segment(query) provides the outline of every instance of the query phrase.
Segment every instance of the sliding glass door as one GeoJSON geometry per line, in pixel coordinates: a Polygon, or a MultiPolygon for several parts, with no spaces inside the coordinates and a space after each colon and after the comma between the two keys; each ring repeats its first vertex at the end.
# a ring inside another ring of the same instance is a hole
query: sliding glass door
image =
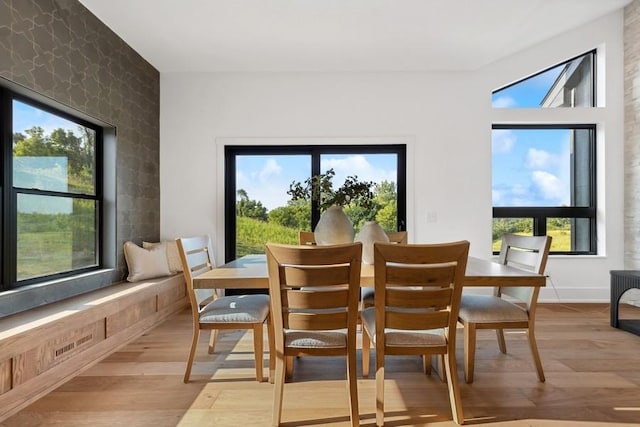
{"type": "Polygon", "coordinates": [[[227,261],[251,253],[263,253],[266,242],[297,244],[299,230],[313,230],[322,212],[317,200],[307,199],[293,200],[290,190],[293,183],[303,184],[311,177],[332,171],[331,184],[334,190],[342,186],[346,180],[354,178],[361,182],[370,182],[374,198],[373,207],[363,208],[354,203],[345,206],[345,211],[352,221],[357,231],[365,221],[376,220],[388,231],[404,229],[406,216],[405,211],[406,186],[405,177],[405,145],[334,146],[227,146],[225,150],[225,251],[227,261]]]}

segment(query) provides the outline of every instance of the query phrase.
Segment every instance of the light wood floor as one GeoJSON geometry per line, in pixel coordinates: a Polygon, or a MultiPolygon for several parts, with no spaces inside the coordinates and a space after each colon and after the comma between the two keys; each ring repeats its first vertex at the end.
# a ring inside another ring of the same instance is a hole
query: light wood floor
{"type": "MultiPolygon", "coordinates": [[[[154,426],[268,426],[271,418],[272,384],[255,382],[250,333],[230,332],[223,334],[215,355],[206,355],[206,336],[202,335],[191,384],[183,384],[182,377],[191,333],[189,311],[184,311],[14,416],[0,424],[7,427],[52,426],[154,426]]],[[[466,423],[490,426],[589,426],[640,425],[640,337],[609,327],[609,304],[546,304],[539,307],[537,335],[547,381],[538,383],[524,335],[516,333],[507,335],[508,355],[499,354],[494,332],[479,333],[475,380],[472,385],[464,384],[460,370],[462,400],[466,423]]],[[[347,394],[343,359],[302,358],[297,360],[294,381],[285,386],[283,421],[290,426],[348,426],[347,394]]],[[[387,426],[453,426],[446,386],[435,376],[421,375],[419,358],[397,357],[388,360],[385,404],[387,426]]],[[[359,379],[359,394],[361,426],[375,426],[374,400],[375,380],[359,379]]],[[[459,346],[458,359],[461,368],[462,352],[459,346]]]]}

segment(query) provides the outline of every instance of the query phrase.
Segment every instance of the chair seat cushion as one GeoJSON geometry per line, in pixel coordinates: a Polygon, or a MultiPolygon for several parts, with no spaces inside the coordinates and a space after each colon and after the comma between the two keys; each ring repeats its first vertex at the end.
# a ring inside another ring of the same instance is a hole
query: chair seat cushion
{"type": "MultiPolygon", "coordinates": [[[[444,335],[444,329],[418,330],[398,330],[389,328],[385,330],[385,344],[389,347],[429,347],[446,345],[446,339],[444,335]]],[[[376,341],[375,308],[371,307],[362,311],[361,316],[363,326],[375,344],[376,341]]]]}
{"type": "Polygon", "coordinates": [[[257,323],[264,322],[268,315],[269,311],[269,295],[237,295],[235,296],[227,296],[216,299],[205,306],[200,313],[200,323],[257,323]]]}
{"type": "Polygon", "coordinates": [[[285,333],[285,346],[295,348],[346,348],[347,344],[347,339],[346,330],[316,331],[304,330],[306,331],[288,330],[285,333]]]}
{"type": "Polygon", "coordinates": [[[507,322],[511,321],[516,322],[528,321],[528,314],[524,308],[499,297],[486,295],[463,295],[461,301],[459,313],[459,319],[469,322],[476,323],[507,322]]]}

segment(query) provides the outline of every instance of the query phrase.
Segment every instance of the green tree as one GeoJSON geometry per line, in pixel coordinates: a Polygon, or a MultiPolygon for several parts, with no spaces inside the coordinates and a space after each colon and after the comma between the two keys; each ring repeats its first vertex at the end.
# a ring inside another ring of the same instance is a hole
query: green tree
{"type": "Polygon", "coordinates": [[[366,181],[359,181],[357,176],[348,176],[343,184],[338,189],[334,189],[332,181],[335,175],[335,171],[332,167],[326,173],[313,176],[307,179],[302,183],[294,181],[290,184],[290,188],[287,192],[291,197],[291,201],[301,200],[305,200],[309,201],[314,200],[318,201],[320,210],[323,211],[333,205],[337,205],[345,207],[352,205],[358,205],[370,210],[374,205],[374,195],[371,189],[374,183],[366,181]]]}
{"type": "Polygon", "coordinates": [[[52,131],[50,135],[46,135],[44,129],[38,126],[34,126],[23,133],[13,133],[13,157],[61,157],[67,159],[67,179],[69,191],[93,194],[95,190],[95,132],[89,128],[78,126],[78,135],[72,131],[59,128],[52,131]]]}
{"type": "Polygon", "coordinates": [[[376,184],[375,189],[375,200],[379,208],[375,214],[374,218],[386,231],[393,231],[397,230],[397,195],[396,186],[394,182],[384,180],[380,184],[376,184]]]}
{"type": "Polygon", "coordinates": [[[295,201],[291,201],[285,206],[281,206],[270,210],[268,216],[269,222],[298,230],[311,230],[311,225],[310,221],[311,213],[311,208],[310,203],[304,200],[297,200],[295,201]]]}
{"type": "Polygon", "coordinates": [[[353,224],[356,231],[359,231],[363,224],[367,221],[371,221],[375,220],[376,214],[380,207],[374,200],[372,208],[366,208],[360,205],[356,204],[352,204],[344,208],[344,212],[349,218],[353,224]]]}
{"type": "Polygon", "coordinates": [[[396,186],[394,182],[384,180],[380,184],[376,184],[374,189],[376,201],[382,206],[386,205],[397,200],[397,195],[396,186]]]}
{"type": "Polygon", "coordinates": [[[397,200],[392,200],[387,204],[382,207],[376,214],[375,219],[381,226],[384,230],[389,231],[393,231],[397,230],[397,200]]]}
{"type": "Polygon", "coordinates": [[[249,198],[247,193],[244,189],[240,189],[236,191],[239,199],[236,203],[236,212],[237,216],[256,219],[262,221],[267,221],[268,219],[267,210],[260,201],[253,200],[249,198]]]}
{"type": "Polygon", "coordinates": [[[501,239],[503,235],[507,233],[526,234],[532,234],[532,220],[529,218],[496,218],[493,220],[492,237],[494,241],[501,239]]]}

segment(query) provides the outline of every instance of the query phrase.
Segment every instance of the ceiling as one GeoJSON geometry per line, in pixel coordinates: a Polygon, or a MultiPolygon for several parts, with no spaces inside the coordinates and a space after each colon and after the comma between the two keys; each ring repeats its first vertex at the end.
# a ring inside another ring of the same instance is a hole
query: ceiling
{"type": "Polygon", "coordinates": [[[625,6],[632,0],[179,0],[79,0],[93,13],[161,72],[281,72],[296,71],[325,72],[473,70],[625,6]]]}

